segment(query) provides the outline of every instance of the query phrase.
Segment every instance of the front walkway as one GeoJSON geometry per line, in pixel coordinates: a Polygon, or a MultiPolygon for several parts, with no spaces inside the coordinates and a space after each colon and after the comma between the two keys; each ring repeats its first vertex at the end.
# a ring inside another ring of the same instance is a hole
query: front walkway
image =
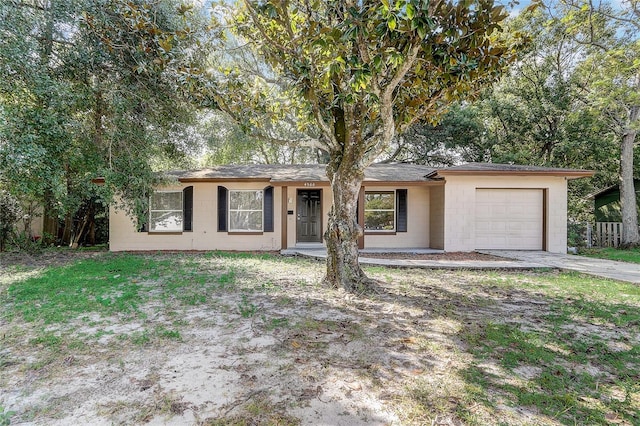
{"type": "MultiPolygon", "coordinates": [[[[367,257],[367,253],[396,253],[419,254],[434,254],[445,253],[441,250],[427,249],[418,249],[408,248],[406,249],[364,249],[360,251],[359,262],[364,265],[385,266],[399,268],[451,269],[480,270],[500,270],[507,269],[511,270],[534,269],[546,269],[548,266],[537,263],[510,259],[486,261],[468,260],[450,260],[444,259],[440,260],[398,259],[388,259],[367,257]]],[[[311,248],[303,247],[296,247],[280,251],[284,255],[296,256],[296,255],[321,259],[326,259],[327,255],[325,247],[315,247],[311,248]]]]}
{"type": "MultiPolygon", "coordinates": [[[[640,284],[640,265],[631,263],[592,258],[575,255],[567,255],[538,251],[490,250],[478,250],[478,252],[504,258],[504,261],[451,260],[443,259],[439,260],[399,259],[387,259],[367,257],[367,253],[390,253],[427,254],[445,253],[441,250],[425,249],[365,249],[360,251],[360,263],[364,265],[374,265],[401,268],[490,270],[507,269],[511,270],[528,269],[544,269],[551,268],[569,271],[575,271],[598,277],[633,283],[640,284]]],[[[297,255],[321,259],[325,259],[327,255],[324,247],[317,245],[312,247],[299,247],[282,250],[282,255],[297,255]]]]}
{"type": "Polygon", "coordinates": [[[640,284],[640,264],[593,258],[576,255],[562,254],[558,254],[540,251],[520,251],[498,250],[480,250],[478,252],[511,259],[516,259],[520,261],[540,264],[556,269],[575,271],[594,276],[633,283],[640,284]]]}

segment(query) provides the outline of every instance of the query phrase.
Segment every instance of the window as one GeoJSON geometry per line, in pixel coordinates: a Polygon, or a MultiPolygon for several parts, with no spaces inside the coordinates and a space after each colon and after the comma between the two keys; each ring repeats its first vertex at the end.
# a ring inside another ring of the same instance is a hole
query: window
{"type": "Polygon", "coordinates": [[[395,231],[395,191],[377,191],[375,192],[365,192],[365,231],[395,231]]]}
{"type": "Polygon", "coordinates": [[[229,232],[263,232],[263,190],[229,190],[229,232]]]}
{"type": "Polygon", "coordinates": [[[183,228],[183,195],[182,191],[155,191],[151,197],[150,204],[150,221],[149,232],[182,232],[183,228]]]}
{"type": "Polygon", "coordinates": [[[274,188],[268,185],[263,191],[257,190],[247,190],[243,191],[235,190],[229,190],[223,186],[218,186],[218,219],[217,232],[225,232],[229,231],[234,232],[274,232],[274,188]],[[260,221],[259,212],[263,212],[262,221],[260,221]],[[244,196],[239,194],[244,192],[244,196]]]}

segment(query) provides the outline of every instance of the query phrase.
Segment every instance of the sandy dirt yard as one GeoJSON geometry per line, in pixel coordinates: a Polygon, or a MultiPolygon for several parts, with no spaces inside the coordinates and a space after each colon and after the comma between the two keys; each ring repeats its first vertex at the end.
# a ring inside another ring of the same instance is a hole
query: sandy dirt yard
{"type": "MultiPolygon", "coordinates": [[[[124,278],[102,301],[111,308],[134,285],[136,302],[131,309],[79,313],[50,322],[38,318],[38,305],[17,315],[10,287],[42,274],[46,264],[81,268],[88,262],[108,262],[116,256],[105,252],[41,258],[2,258],[0,285],[4,313],[0,319],[0,404],[13,424],[56,425],[229,425],[364,425],[563,424],[564,420],[522,403],[505,390],[525,385],[542,374],[544,364],[524,364],[506,370],[497,355],[475,353],[469,344],[480,344],[488,325],[509,324],[523,329],[544,330],[551,299],[532,288],[522,290],[501,283],[510,280],[528,280],[528,275],[368,268],[367,273],[379,282],[370,294],[354,295],[320,286],[324,264],[316,261],[278,257],[230,256],[211,254],[147,254],[151,267],[128,277],[118,270],[104,270],[104,278],[124,278]],[[492,382],[486,383],[474,376],[477,372],[492,382]]],[[[638,346],[637,326],[632,330],[600,324],[586,324],[571,331],[576,335],[605,331],[613,341],[629,346],[638,346]]],[[[563,366],[598,378],[605,390],[607,373],[597,364],[587,362],[582,366],[563,366]]],[[[616,424],[632,424],[622,415],[616,424]]],[[[121,255],[125,261],[142,256],[121,255]]]]}

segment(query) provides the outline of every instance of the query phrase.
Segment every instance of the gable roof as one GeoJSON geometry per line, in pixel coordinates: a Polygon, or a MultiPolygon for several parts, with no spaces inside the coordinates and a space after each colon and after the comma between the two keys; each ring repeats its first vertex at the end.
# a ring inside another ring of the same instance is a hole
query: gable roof
{"type": "MultiPolygon", "coordinates": [[[[595,199],[612,194],[617,193],[619,194],[620,189],[619,188],[619,184],[614,184],[588,196],[588,198],[595,198],[595,199]]],[[[640,179],[633,178],[635,191],[640,197],[640,179]]]]}

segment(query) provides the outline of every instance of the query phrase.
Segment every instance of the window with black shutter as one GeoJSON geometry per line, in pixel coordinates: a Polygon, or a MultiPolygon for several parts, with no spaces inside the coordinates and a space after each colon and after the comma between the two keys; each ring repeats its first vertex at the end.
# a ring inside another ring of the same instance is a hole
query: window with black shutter
{"type": "Polygon", "coordinates": [[[263,213],[264,217],[263,224],[263,232],[274,232],[274,188],[271,186],[269,186],[264,189],[264,209],[263,213]]]}
{"type": "Polygon", "coordinates": [[[407,189],[396,189],[396,206],[397,210],[396,221],[396,232],[407,232],[407,189]]]}
{"type": "Polygon", "coordinates": [[[228,194],[227,188],[218,185],[218,232],[227,232],[227,192],[228,194]]]}
{"type": "Polygon", "coordinates": [[[183,189],[183,231],[192,231],[193,207],[193,186],[190,186],[183,189]]]}

